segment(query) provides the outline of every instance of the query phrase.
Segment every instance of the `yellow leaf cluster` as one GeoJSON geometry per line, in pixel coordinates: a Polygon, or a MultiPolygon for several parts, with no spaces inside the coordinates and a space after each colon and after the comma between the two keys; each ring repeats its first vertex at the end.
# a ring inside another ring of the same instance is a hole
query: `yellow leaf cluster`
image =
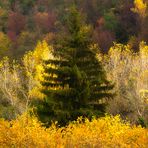
{"type": "Polygon", "coordinates": [[[132,10],[133,12],[138,13],[141,17],[145,17],[146,15],[147,4],[143,2],[145,1],[142,0],[134,0],[135,9],[134,7],[132,10]]]}
{"type": "Polygon", "coordinates": [[[146,45],[146,43],[142,41],[140,44],[140,55],[146,58],[148,58],[148,45],[146,45]]]}
{"type": "Polygon", "coordinates": [[[43,42],[38,42],[38,43],[33,53],[33,55],[36,59],[37,61],[44,60],[53,59],[53,57],[52,53],[53,47],[49,46],[45,40],[41,41],[43,42]]]}
{"type": "Polygon", "coordinates": [[[52,59],[54,58],[52,54],[53,48],[51,45],[50,47],[44,39],[42,42],[39,41],[34,51],[30,51],[24,55],[23,60],[24,67],[27,75],[31,80],[33,83],[34,81],[34,85],[30,92],[30,94],[32,97],[39,98],[43,98],[43,94],[40,93],[40,91],[41,87],[40,82],[43,81],[44,68],[43,63],[44,60],[52,59]]]}
{"type": "Polygon", "coordinates": [[[0,119],[0,147],[19,147],[23,148],[27,147],[34,148],[32,147],[41,148],[51,147],[60,148],[64,148],[68,147],[70,148],[74,147],[81,148],[88,147],[111,148],[117,147],[128,148],[132,147],[137,148],[141,147],[145,148],[148,147],[148,130],[143,128],[139,126],[132,126],[127,122],[121,120],[119,116],[107,116],[102,118],[96,119],[94,118],[91,122],[87,119],[82,119],[81,117],[76,121],[71,123],[66,127],[59,128],[56,124],[51,125],[49,128],[45,128],[33,115],[32,117],[26,114],[25,114],[15,120],[10,122],[0,119]]]}

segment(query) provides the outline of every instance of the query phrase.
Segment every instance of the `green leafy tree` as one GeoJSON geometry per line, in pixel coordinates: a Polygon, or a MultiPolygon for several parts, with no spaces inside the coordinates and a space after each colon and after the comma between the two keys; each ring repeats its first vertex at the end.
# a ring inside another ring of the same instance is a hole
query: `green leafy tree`
{"type": "Polygon", "coordinates": [[[45,68],[44,81],[42,82],[43,88],[42,92],[46,96],[43,102],[39,104],[38,108],[38,112],[40,117],[42,121],[46,122],[50,122],[52,120],[57,120],[62,125],[66,124],[70,120],[74,120],[79,116],[92,117],[92,115],[101,116],[105,111],[105,107],[108,99],[114,95],[110,91],[113,87],[107,79],[104,71],[100,63],[97,58],[96,49],[96,45],[92,43],[91,36],[91,27],[85,24],[80,13],[79,13],[75,7],[68,10],[69,12],[66,23],[65,24],[66,34],[63,34],[60,39],[60,43],[57,45],[57,49],[55,53],[53,58],[45,62],[45,68]]]}

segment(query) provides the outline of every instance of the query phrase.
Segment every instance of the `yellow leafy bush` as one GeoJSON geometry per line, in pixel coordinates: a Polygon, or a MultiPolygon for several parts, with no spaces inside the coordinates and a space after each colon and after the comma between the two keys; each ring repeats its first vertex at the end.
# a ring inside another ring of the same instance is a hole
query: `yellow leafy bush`
{"type": "Polygon", "coordinates": [[[29,115],[25,114],[17,119],[9,122],[1,119],[0,122],[0,147],[18,147],[22,148],[27,147],[32,148],[36,147],[37,148],[48,148],[46,147],[59,148],[85,147],[113,148],[118,147],[125,148],[132,147],[137,148],[141,147],[144,148],[148,147],[148,130],[141,127],[132,126],[127,122],[121,120],[119,116],[107,116],[103,118],[97,119],[94,118],[91,122],[87,119],[82,119],[81,117],[76,121],[71,123],[66,127],[62,127],[60,128],[55,124],[48,128],[45,128],[34,116],[30,117],[29,115]]]}

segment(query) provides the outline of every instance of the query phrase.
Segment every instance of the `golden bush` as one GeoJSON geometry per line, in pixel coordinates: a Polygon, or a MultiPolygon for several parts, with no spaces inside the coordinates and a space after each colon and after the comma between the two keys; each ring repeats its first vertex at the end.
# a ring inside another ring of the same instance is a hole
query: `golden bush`
{"type": "Polygon", "coordinates": [[[143,128],[139,126],[132,126],[127,122],[121,120],[119,116],[108,116],[98,119],[93,118],[91,122],[87,119],[78,118],[78,120],[70,123],[67,127],[59,127],[55,124],[48,128],[46,128],[38,121],[36,117],[31,117],[30,115],[24,114],[17,119],[9,122],[2,119],[0,121],[0,147],[16,147],[21,148],[25,147],[32,148],[36,147],[37,148],[43,148],[48,147],[57,148],[88,147],[112,148],[118,147],[123,148],[133,147],[137,148],[141,147],[144,148],[148,147],[148,130],[143,128]]]}

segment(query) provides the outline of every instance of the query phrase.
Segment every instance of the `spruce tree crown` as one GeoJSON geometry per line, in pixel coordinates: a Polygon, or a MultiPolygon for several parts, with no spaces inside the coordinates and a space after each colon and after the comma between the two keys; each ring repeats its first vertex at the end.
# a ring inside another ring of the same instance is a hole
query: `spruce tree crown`
{"type": "Polygon", "coordinates": [[[44,81],[42,82],[43,88],[42,92],[45,94],[45,99],[42,105],[41,104],[38,111],[40,115],[43,120],[57,120],[60,124],[64,124],[71,120],[75,120],[79,116],[85,116],[90,117],[93,115],[101,115],[105,110],[105,106],[107,99],[112,97],[112,93],[109,92],[113,87],[107,79],[105,73],[101,64],[96,56],[96,52],[92,46],[93,44],[91,34],[91,27],[85,24],[82,18],[82,16],[74,6],[68,10],[68,17],[65,24],[66,31],[66,35],[62,36],[63,39],[58,44],[58,49],[56,49],[54,55],[56,57],[45,62],[45,72],[44,81]]]}

